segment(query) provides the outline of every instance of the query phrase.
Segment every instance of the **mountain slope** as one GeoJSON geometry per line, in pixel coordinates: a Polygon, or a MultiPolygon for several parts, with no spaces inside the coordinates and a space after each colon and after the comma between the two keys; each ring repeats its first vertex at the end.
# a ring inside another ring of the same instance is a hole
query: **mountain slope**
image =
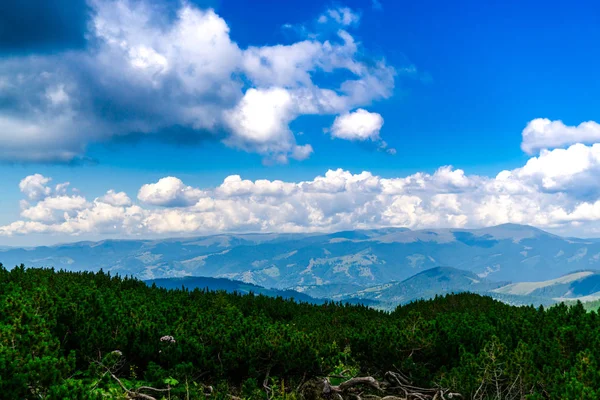
{"type": "Polygon", "coordinates": [[[486,292],[504,285],[502,283],[492,282],[481,278],[471,272],[449,267],[436,267],[419,273],[401,282],[394,282],[383,285],[370,287],[353,293],[337,296],[343,298],[350,298],[371,299],[386,303],[397,304],[403,304],[418,299],[427,299],[435,296],[454,292],[455,293],[468,291],[473,292],[486,292]]]}
{"type": "Polygon", "coordinates": [[[525,296],[530,296],[550,298],[558,300],[569,299],[582,299],[589,300],[597,298],[600,299],[600,272],[596,271],[577,271],[552,280],[533,282],[521,282],[507,285],[493,290],[495,293],[525,296]]]}

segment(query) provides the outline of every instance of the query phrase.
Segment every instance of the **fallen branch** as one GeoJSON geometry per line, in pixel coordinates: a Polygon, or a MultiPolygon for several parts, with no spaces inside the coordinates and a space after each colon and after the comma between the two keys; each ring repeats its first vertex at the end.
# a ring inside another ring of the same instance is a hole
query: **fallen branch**
{"type": "Polygon", "coordinates": [[[374,400],[445,400],[458,398],[462,398],[461,394],[452,392],[448,389],[436,388],[424,388],[413,385],[409,378],[400,372],[388,371],[384,376],[384,381],[379,381],[371,376],[361,377],[353,377],[337,385],[331,385],[328,378],[323,379],[322,396],[326,398],[334,398],[340,400],[350,399],[365,400],[369,399],[374,400]],[[377,394],[364,394],[358,391],[358,387],[363,387],[368,390],[377,394]]]}
{"type": "Polygon", "coordinates": [[[268,368],[265,378],[263,382],[263,387],[267,395],[267,399],[270,400],[271,400],[273,394],[273,390],[272,389],[268,384],[270,373],[271,367],[268,368]]]}
{"type": "MultiPolygon", "coordinates": [[[[111,367],[110,367],[99,361],[94,361],[94,363],[101,367],[105,371],[101,378],[94,386],[95,389],[104,376],[108,375],[117,382],[126,395],[127,399],[134,399],[157,400],[156,398],[146,393],[142,393],[143,391],[161,393],[169,393],[171,390],[170,384],[164,389],[155,388],[150,386],[141,386],[137,388],[129,388],[117,377],[115,373],[123,364],[122,354],[118,351],[112,352],[120,357],[111,367]]],[[[211,395],[214,389],[210,386],[204,386],[205,391],[207,388],[209,392],[204,395],[211,395]]]]}
{"type": "Polygon", "coordinates": [[[111,377],[116,380],[123,390],[127,393],[127,397],[133,399],[139,398],[149,400],[156,400],[156,398],[151,396],[128,389],[117,376],[113,374],[113,372],[107,369],[111,377]]]}

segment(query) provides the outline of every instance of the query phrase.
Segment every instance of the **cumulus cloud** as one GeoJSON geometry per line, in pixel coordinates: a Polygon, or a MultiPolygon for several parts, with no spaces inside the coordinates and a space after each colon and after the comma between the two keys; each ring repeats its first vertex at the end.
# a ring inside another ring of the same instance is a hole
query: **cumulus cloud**
{"type": "Polygon", "coordinates": [[[75,192],[66,194],[49,188],[50,179],[41,175],[34,175],[24,178],[21,185],[25,200],[22,204],[21,219],[0,228],[0,235],[47,233],[62,235],[100,234],[149,235],[211,234],[221,232],[308,232],[400,226],[412,228],[477,227],[508,223],[528,224],[575,235],[597,234],[597,225],[600,220],[600,181],[594,178],[600,171],[600,143],[592,146],[574,145],[566,149],[547,150],[518,169],[501,171],[494,177],[470,175],[463,170],[444,165],[432,173],[420,172],[408,176],[382,177],[367,171],[353,173],[340,169],[327,171],[324,175],[300,182],[261,179],[253,181],[233,174],[216,187],[200,188],[189,186],[176,177],[167,177],[141,187],[137,197],[139,204],[135,204],[125,193],[110,190],[103,196],[90,201],[75,192]]]}
{"type": "Polygon", "coordinates": [[[227,198],[231,197],[233,198],[243,196],[282,197],[289,196],[298,190],[298,186],[293,183],[285,182],[278,180],[271,181],[262,179],[256,181],[244,180],[238,175],[232,175],[224,179],[223,183],[215,190],[216,194],[227,198]]]}
{"type": "Polygon", "coordinates": [[[83,197],[79,196],[55,195],[56,196],[47,197],[40,201],[35,206],[27,207],[21,212],[21,216],[35,222],[44,222],[49,223],[57,221],[62,217],[66,217],[86,208],[87,204],[87,200],[83,197]]]}
{"type": "Polygon", "coordinates": [[[593,121],[584,122],[576,126],[567,126],[561,121],[554,121],[544,118],[539,118],[530,121],[522,133],[522,141],[521,148],[528,154],[533,154],[544,149],[553,149],[567,146],[578,143],[587,144],[600,143],[600,124],[593,121]]]}
{"type": "Polygon", "coordinates": [[[85,159],[88,144],[113,140],[116,136],[139,135],[159,135],[175,127],[183,129],[187,141],[222,140],[226,145],[261,154],[270,161],[286,162],[289,157],[300,159],[308,157],[313,150],[309,143],[298,144],[289,124],[303,114],[343,114],[350,110],[392,96],[396,71],[384,61],[372,59],[346,29],[359,23],[359,16],[349,8],[329,9],[324,15],[340,26],[333,34],[325,32],[291,44],[242,48],[232,40],[228,23],[211,9],[200,9],[187,2],[182,3],[174,18],[167,18],[155,2],[140,0],[90,0],[90,16],[87,49],[32,57],[13,57],[0,60],[0,161],[37,162],[71,162],[85,159]],[[332,76],[340,71],[348,78],[337,85],[329,84],[317,85],[312,77],[317,73],[332,76]],[[261,121],[254,113],[266,119],[261,121]]]}
{"type": "Polygon", "coordinates": [[[201,190],[185,185],[181,180],[175,177],[165,177],[155,183],[143,185],[140,189],[138,195],[139,200],[146,204],[167,207],[183,207],[195,204],[204,194],[201,190]]]}
{"type": "Polygon", "coordinates": [[[566,149],[542,150],[539,156],[529,159],[523,167],[512,171],[512,175],[520,181],[533,185],[539,190],[546,192],[566,192],[574,194],[581,198],[598,198],[600,194],[600,186],[597,181],[600,174],[600,143],[589,146],[581,144],[575,144],[566,149]]]}
{"type": "Polygon", "coordinates": [[[20,191],[26,196],[28,200],[37,201],[35,200],[40,200],[46,197],[51,193],[52,189],[46,185],[52,180],[40,174],[35,174],[26,177],[20,181],[19,186],[20,191]]]}
{"type": "Polygon", "coordinates": [[[118,207],[127,206],[131,205],[131,200],[125,192],[116,192],[112,189],[107,191],[105,195],[96,199],[97,202],[101,202],[107,204],[118,207]]]}
{"type": "Polygon", "coordinates": [[[332,137],[352,141],[364,141],[369,140],[376,143],[378,150],[387,152],[388,154],[395,155],[396,149],[388,147],[388,143],[381,139],[380,132],[384,122],[383,118],[380,114],[372,112],[359,108],[355,111],[342,114],[335,119],[333,125],[329,130],[324,130],[330,132],[332,137]]]}
{"type": "Polygon", "coordinates": [[[381,128],[383,125],[384,121],[381,115],[377,113],[372,113],[363,109],[359,109],[353,112],[341,115],[336,118],[331,128],[331,135],[337,138],[349,140],[356,140],[363,141],[368,139],[373,140],[378,140],[381,128]]]}
{"type": "Polygon", "coordinates": [[[297,145],[293,134],[288,125],[299,113],[293,98],[289,91],[281,88],[274,88],[265,90],[253,89],[248,89],[240,103],[233,109],[225,112],[225,123],[237,134],[225,140],[227,144],[247,150],[255,149],[262,154],[273,155],[275,160],[284,162],[288,155],[293,158],[301,160],[307,158],[312,151],[312,147],[308,145],[297,145]]]}

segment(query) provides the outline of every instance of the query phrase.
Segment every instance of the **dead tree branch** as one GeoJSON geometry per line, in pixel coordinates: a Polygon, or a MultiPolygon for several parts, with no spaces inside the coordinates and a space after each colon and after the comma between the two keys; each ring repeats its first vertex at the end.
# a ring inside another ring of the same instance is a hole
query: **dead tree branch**
{"type": "Polygon", "coordinates": [[[448,389],[440,388],[424,388],[413,385],[411,380],[405,375],[400,372],[389,371],[384,374],[384,379],[380,381],[371,376],[361,377],[353,377],[337,385],[331,385],[329,379],[325,378],[322,382],[322,396],[331,399],[344,400],[348,399],[367,400],[444,400],[462,398],[461,394],[452,392],[448,389]],[[367,392],[359,391],[359,388],[367,392]]]}

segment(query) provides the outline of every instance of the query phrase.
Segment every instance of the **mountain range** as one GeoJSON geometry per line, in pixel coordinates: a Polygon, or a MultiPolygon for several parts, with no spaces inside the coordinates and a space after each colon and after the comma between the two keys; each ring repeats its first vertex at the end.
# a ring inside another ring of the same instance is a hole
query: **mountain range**
{"type": "Polygon", "coordinates": [[[448,267],[436,267],[421,272],[401,282],[392,282],[382,285],[372,286],[353,292],[331,296],[335,299],[369,299],[392,304],[403,304],[421,298],[428,298],[453,292],[486,292],[503,287],[508,283],[493,282],[479,277],[471,272],[448,267]]]}
{"type": "Polygon", "coordinates": [[[295,291],[315,298],[356,299],[401,302],[414,297],[459,290],[493,293],[497,297],[525,296],[542,299],[569,298],[591,291],[570,288],[569,284],[577,283],[577,287],[596,288],[595,269],[600,269],[600,240],[560,237],[530,226],[507,224],[481,229],[439,229],[411,230],[404,228],[391,228],[347,231],[323,234],[224,234],[211,236],[154,240],[108,240],[26,248],[0,248],[0,262],[7,266],[22,264],[31,267],[52,267],[69,270],[102,270],[123,275],[132,275],[144,280],[192,277],[225,278],[270,289],[295,291]],[[582,271],[577,279],[567,282],[562,277],[574,271],[582,271]],[[534,287],[523,282],[557,281],[542,287],[534,287]]]}
{"type": "MultiPolygon", "coordinates": [[[[514,305],[542,305],[547,306],[560,302],[571,302],[578,300],[585,302],[600,300],[600,271],[577,271],[558,278],[545,281],[520,282],[516,283],[496,282],[481,278],[471,272],[448,267],[436,267],[417,274],[401,282],[391,282],[387,284],[362,288],[358,290],[331,296],[332,300],[347,301],[351,299],[356,302],[365,301],[373,301],[378,305],[384,308],[392,308],[399,304],[404,304],[419,299],[426,299],[449,293],[471,292],[489,296],[514,305]]],[[[306,294],[312,294],[309,290],[306,294]]]]}
{"type": "Polygon", "coordinates": [[[421,299],[427,299],[450,293],[469,292],[489,296],[510,304],[521,305],[549,306],[559,302],[572,303],[577,300],[585,302],[595,302],[600,300],[600,271],[579,271],[548,281],[514,283],[496,282],[480,278],[471,272],[448,267],[436,267],[421,272],[401,282],[392,282],[382,285],[363,287],[351,285],[322,285],[302,288],[302,293],[292,289],[284,290],[270,289],[247,283],[223,278],[193,277],[152,279],[145,282],[149,285],[155,285],[168,289],[186,288],[190,290],[196,289],[219,290],[244,294],[251,293],[317,304],[321,304],[328,300],[345,303],[362,304],[378,308],[391,310],[397,306],[421,299]]]}

